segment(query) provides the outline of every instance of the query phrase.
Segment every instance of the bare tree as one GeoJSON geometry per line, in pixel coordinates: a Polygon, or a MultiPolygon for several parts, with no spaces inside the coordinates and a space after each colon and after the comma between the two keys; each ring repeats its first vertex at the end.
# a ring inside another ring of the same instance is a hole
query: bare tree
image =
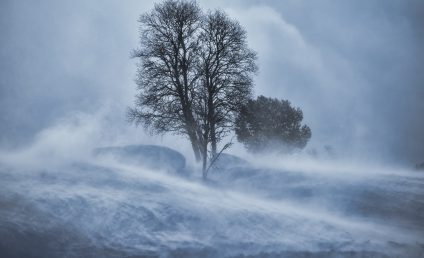
{"type": "Polygon", "coordinates": [[[130,120],[140,123],[156,133],[174,132],[174,133],[187,135],[191,143],[196,159],[200,160],[201,156],[197,131],[197,124],[194,117],[193,108],[193,103],[195,96],[195,88],[199,76],[197,68],[199,44],[198,37],[200,30],[202,13],[196,2],[189,2],[168,0],[162,3],[156,4],[152,12],[141,15],[140,20],[140,48],[134,51],[132,56],[140,59],[137,82],[139,93],[136,97],[135,108],[130,109],[129,114],[130,120]]]}
{"type": "Polygon", "coordinates": [[[139,92],[136,98],[135,108],[130,109],[129,114],[130,120],[140,123],[155,133],[161,133],[172,132],[185,135],[189,138],[197,161],[203,161],[203,175],[206,179],[208,161],[216,160],[218,142],[233,129],[237,111],[245,104],[251,95],[253,82],[252,75],[257,71],[256,60],[256,53],[247,47],[246,32],[237,21],[231,19],[222,11],[209,12],[205,16],[196,3],[179,0],[168,0],[156,5],[152,11],[140,17],[140,48],[134,51],[133,56],[139,58],[137,85],[139,92]]]}
{"type": "MultiPolygon", "coordinates": [[[[256,62],[256,53],[248,48],[246,31],[242,28],[238,22],[229,18],[223,11],[215,11],[207,14],[204,19],[200,35],[199,67],[200,81],[200,85],[197,89],[198,96],[196,110],[199,115],[203,131],[201,148],[201,152],[207,152],[209,142],[211,145],[211,159],[214,159],[217,154],[217,143],[233,129],[236,113],[247,102],[251,95],[253,85],[252,76],[257,70],[256,62]]],[[[207,165],[204,157],[204,167],[207,165]]]]}

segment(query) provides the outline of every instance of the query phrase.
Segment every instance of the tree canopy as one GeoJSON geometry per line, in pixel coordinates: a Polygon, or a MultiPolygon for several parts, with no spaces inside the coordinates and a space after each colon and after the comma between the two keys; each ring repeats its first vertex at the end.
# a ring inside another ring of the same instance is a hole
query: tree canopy
{"type": "Polygon", "coordinates": [[[298,108],[293,108],[288,100],[281,100],[260,96],[255,100],[251,99],[241,109],[236,120],[235,129],[238,140],[243,143],[248,150],[252,152],[267,152],[274,151],[288,153],[304,148],[311,136],[311,129],[306,125],[300,125],[303,118],[303,112],[298,108]]]}

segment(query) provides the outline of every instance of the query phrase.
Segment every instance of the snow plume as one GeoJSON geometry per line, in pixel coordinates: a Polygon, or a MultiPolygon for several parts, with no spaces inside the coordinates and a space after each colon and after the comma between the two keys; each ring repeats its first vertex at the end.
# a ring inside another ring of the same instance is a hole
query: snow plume
{"type": "Polygon", "coordinates": [[[289,100],[304,111],[304,122],[312,128],[312,139],[305,152],[288,157],[248,155],[238,143],[223,154],[209,174],[209,180],[203,182],[188,142],[182,137],[149,135],[127,123],[124,112],[134,99],[136,66],[128,53],[138,45],[137,20],[140,14],[151,9],[155,1],[40,1],[35,5],[29,1],[0,1],[0,189],[0,257],[308,257],[422,257],[424,242],[424,175],[410,169],[423,158],[423,74],[418,70],[423,66],[422,1],[275,1],[199,1],[204,8],[223,8],[247,30],[249,43],[258,53],[260,70],[254,93],[289,100]]]}
{"type": "Polygon", "coordinates": [[[99,136],[100,122],[94,119],[94,117],[89,115],[80,113],[69,116],[62,120],[57,122],[54,126],[47,128],[38,133],[30,146],[26,146],[23,148],[10,153],[2,153],[2,162],[11,163],[15,165],[19,165],[39,168],[59,165],[67,162],[84,159],[93,147],[93,144],[99,136]]]}
{"type": "Polygon", "coordinates": [[[103,116],[98,113],[94,114],[80,113],[73,113],[65,116],[65,117],[54,122],[52,126],[42,130],[36,135],[31,143],[21,148],[11,151],[2,150],[1,162],[6,163],[11,163],[14,165],[38,168],[42,168],[61,165],[70,162],[81,161],[88,158],[91,151],[102,139],[107,138],[107,135],[104,135],[106,124],[103,116]]]}
{"type": "Polygon", "coordinates": [[[200,172],[188,165],[175,170],[169,169],[166,164],[185,164],[183,155],[169,148],[148,145],[124,146],[129,139],[104,132],[109,110],[93,114],[75,114],[40,133],[31,145],[18,151],[2,152],[0,166],[1,185],[0,190],[0,254],[9,257],[202,257],[294,257],[396,257],[401,256],[418,257],[422,253],[423,225],[423,175],[417,172],[387,169],[305,159],[300,157],[288,159],[256,156],[246,160],[227,154],[222,155],[222,159],[210,173],[210,180],[205,182],[200,179],[200,172]],[[120,147],[97,148],[119,144],[120,147]]]}

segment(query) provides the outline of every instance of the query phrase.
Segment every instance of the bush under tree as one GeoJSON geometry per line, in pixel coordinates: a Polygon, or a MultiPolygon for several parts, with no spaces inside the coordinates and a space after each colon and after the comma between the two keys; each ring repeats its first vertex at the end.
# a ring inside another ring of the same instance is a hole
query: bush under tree
{"type": "Polygon", "coordinates": [[[281,100],[260,96],[255,100],[252,99],[240,109],[235,125],[235,131],[239,142],[243,143],[246,148],[251,152],[273,152],[290,153],[304,148],[311,137],[311,129],[306,125],[301,125],[303,118],[303,112],[298,108],[292,107],[289,101],[285,100],[281,100]]]}

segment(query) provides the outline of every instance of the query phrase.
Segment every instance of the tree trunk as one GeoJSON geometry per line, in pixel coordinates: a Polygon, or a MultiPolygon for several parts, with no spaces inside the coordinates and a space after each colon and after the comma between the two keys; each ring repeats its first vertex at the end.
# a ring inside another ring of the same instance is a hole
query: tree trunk
{"type": "Polygon", "coordinates": [[[200,140],[196,132],[196,123],[190,109],[186,106],[188,105],[183,105],[183,109],[185,120],[185,125],[188,136],[192,146],[193,151],[195,156],[196,162],[199,162],[201,159],[201,151],[200,140]]]}
{"type": "Polygon", "coordinates": [[[207,178],[207,147],[208,144],[207,141],[204,144],[203,142],[202,151],[202,174],[203,180],[206,180],[207,178]]]}
{"type": "Polygon", "coordinates": [[[201,131],[197,132],[199,133],[199,141],[200,153],[202,156],[202,174],[203,180],[206,180],[207,178],[207,174],[208,152],[208,148],[210,132],[210,128],[206,127],[203,132],[201,131]]]}
{"type": "Polygon", "coordinates": [[[212,158],[214,158],[217,154],[217,141],[216,136],[215,125],[214,121],[211,121],[211,146],[212,158]]]}
{"type": "Polygon", "coordinates": [[[190,132],[189,135],[189,137],[192,147],[196,161],[197,162],[199,162],[201,160],[201,156],[199,146],[199,142],[194,132],[190,132]]]}
{"type": "Polygon", "coordinates": [[[217,140],[216,136],[215,117],[215,109],[213,101],[213,86],[212,84],[208,84],[209,89],[208,90],[208,95],[209,93],[208,100],[208,120],[210,127],[210,133],[211,151],[211,155],[212,159],[216,156],[217,152],[217,140]]]}

